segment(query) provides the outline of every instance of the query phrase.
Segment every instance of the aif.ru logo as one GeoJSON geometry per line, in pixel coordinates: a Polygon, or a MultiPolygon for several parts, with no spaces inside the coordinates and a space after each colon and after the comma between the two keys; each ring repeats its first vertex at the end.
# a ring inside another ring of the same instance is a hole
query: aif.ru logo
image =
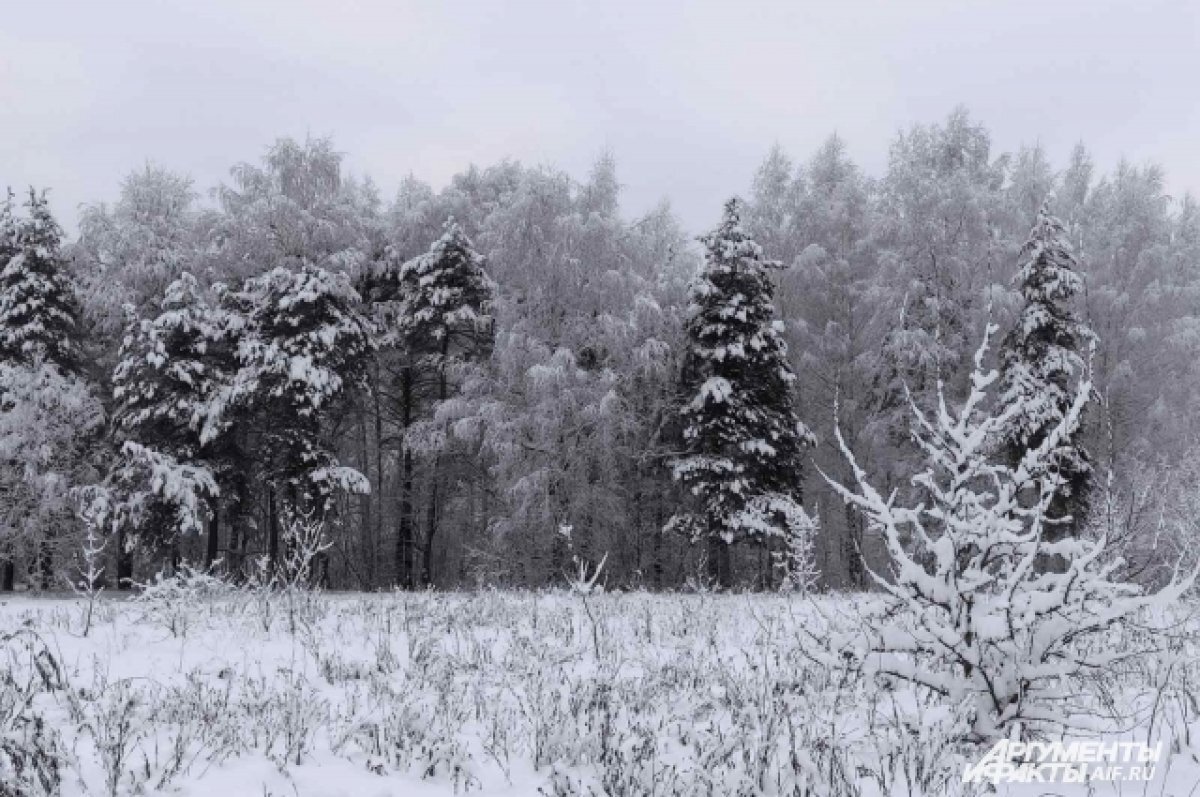
{"type": "Polygon", "coordinates": [[[1073,741],[1069,742],[1022,742],[1003,739],[996,743],[979,762],[966,770],[962,782],[966,784],[1039,783],[1080,783],[1129,781],[1146,782],[1152,780],[1162,752],[1162,741],[1152,746],[1138,742],[1073,741]]]}

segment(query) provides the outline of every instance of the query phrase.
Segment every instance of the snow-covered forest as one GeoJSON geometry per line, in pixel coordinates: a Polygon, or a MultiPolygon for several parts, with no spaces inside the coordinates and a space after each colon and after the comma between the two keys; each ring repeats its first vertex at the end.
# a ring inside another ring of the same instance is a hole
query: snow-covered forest
{"type": "Polygon", "coordinates": [[[772,149],[703,230],[685,230],[666,202],[641,217],[622,213],[619,163],[603,154],[585,176],[512,162],[468,167],[438,190],[411,177],[389,198],[365,175],[349,173],[333,141],[281,139],[210,189],[153,164],[129,174],[115,202],[82,207],[77,231],[56,223],[51,189],[10,195],[0,210],[0,592],[0,795],[181,794],[791,795],[795,797],[983,795],[1001,782],[963,780],[992,744],[1095,738],[1164,745],[1168,753],[1141,786],[1182,796],[1200,780],[1200,638],[1192,611],[1200,521],[1200,204],[1167,194],[1159,168],[1126,163],[1100,174],[1082,144],[1061,164],[1035,146],[997,153],[984,126],[963,109],[896,135],[883,174],[864,173],[836,135],[811,154],[772,149]]]}
{"type": "Polygon", "coordinates": [[[831,484],[854,479],[834,429],[880,492],[908,491],[924,460],[908,404],[931,408],[940,382],[950,402],[967,398],[972,358],[987,323],[999,328],[985,367],[999,366],[1006,387],[1040,401],[996,443],[1010,463],[1066,405],[1086,371],[1092,390],[1058,469],[1067,482],[1053,508],[1073,535],[1104,530],[1121,545],[1132,572],[1152,582],[1193,539],[1200,381],[1200,208],[1191,197],[1168,197],[1159,168],[1125,163],[1097,174],[1084,146],[1056,165],[1037,146],[996,153],[983,126],[963,110],[896,136],[885,173],[863,174],[835,135],[812,154],[772,150],[703,240],[681,226],[666,204],[637,219],[622,215],[619,164],[602,155],[587,176],[509,162],[465,169],[439,191],[410,178],[393,197],[382,197],[367,175],[348,175],[333,142],[281,140],[210,189],[152,164],[129,174],[116,202],[83,207],[78,230],[62,231],[52,218],[53,190],[9,197],[0,224],[0,345],[4,409],[0,432],[0,588],[58,590],[77,580],[88,529],[104,542],[104,580],[122,588],[184,561],[240,574],[259,558],[282,559],[292,518],[319,517],[332,545],[320,556],[320,582],[336,589],[558,585],[578,567],[602,567],[608,588],[672,589],[707,581],[774,589],[800,567],[806,586],[862,589],[887,560],[885,542],[831,484]],[[1030,271],[1031,247],[1050,247],[1060,275],[1030,271]]]}

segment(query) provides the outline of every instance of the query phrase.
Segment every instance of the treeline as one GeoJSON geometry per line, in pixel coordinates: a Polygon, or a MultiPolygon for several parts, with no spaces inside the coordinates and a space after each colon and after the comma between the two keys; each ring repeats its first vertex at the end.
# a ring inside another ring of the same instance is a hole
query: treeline
{"type": "MultiPolygon", "coordinates": [[[[61,588],[76,570],[85,523],[105,531],[110,578],[138,581],[182,558],[235,571],[262,557],[279,558],[296,514],[321,516],[334,543],[322,570],[330,585],[348,588],[551,584],[604,558],[609,586],[671,588],[705,576],[771,583],[770,545],[697,546],[706,532],[685,521],[697,490],[678,465],[696,453],[686,409],[697,388],[697,327],[696,275],[714,269],[712,236],[702,253],[664,204],[639,219],[621,216],[615,162],[602,157],[585,181],[511,162],[463,172],[439,192],[410,177],[387,203],[369,180],[347,176],[330,142],[282,140],[257,164],[240,164],[205,203],[188,180],[151,166],[129,176],[115,204],[85,207],[76,238],[65,244],[41,194],[7,204],[0,226],[0,587],[61,588]]],[[[958,110],[941,124],[917,127],[895,139],[886,173],[876,180],[854,166],[836,136],[800,166],[776,149],[767,156],[739,213],[746,238],[781,265],[761,285],[762,323],[780,338],[770,346],[792,376],[768,392],[780,420],[796,419],[806,432],[771,491],[793,497],[817,522],[814,563],[824,585],[863,587],[878,544],[815,471],[849,481],[834,437],[835,410],[845,439],[875,480],[903,490],[919,459],[909,434],[908,397],[927,402],[941,379],[953,395],[964,395],[975,345],[987,319],[1011,330],[1030,301],[1016,278],[1020,252],[1048,194],[1083,281],[1071,309],[1097,340],[1091,361],[1097,388],[1080,444],[1089,454],[1091,508],[1076,524],[1116,523],[1136,562],[1172,511],[1185,521],[1195,485],[1200,343],[1200,215],[1193,200],[1167,197],[1159,169],[1121,164],[1112,175],[1097,176],[1082,146],[1057,170],[1036,146],[997,156],[983,127],[958,110]]]]}

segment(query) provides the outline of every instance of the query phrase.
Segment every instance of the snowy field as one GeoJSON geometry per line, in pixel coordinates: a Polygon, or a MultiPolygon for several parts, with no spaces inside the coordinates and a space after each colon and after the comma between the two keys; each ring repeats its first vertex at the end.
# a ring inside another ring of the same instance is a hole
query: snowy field
{"type": "MultiPolygon", "coordinates": [[[[0,766],[39,771],[66,795],[209,795],[411,797],[460,794],[499,795],[918,795],[965,794],[961,769],[980,755],[948,743],[954,713],[923,704],[903,687],[854,679],[812,660],[810,630],[840,624],[851,627],[864,597],[811,599],[764,595],[690,595],[527,593],[328,595],[196,591],[158,600],[101,599],[86,635],[87,601],[15,596],[0,601],[0,766]]],[[[1000,794],[1200,795],[1198,705],[1200,670],[1193,651],[1181,643],[1173,651],[1062,686],[1078,705],[1087,705],[1107,739],[1164,739],[1172,754],[1151,784],[1003,787],[1000,794]]]]}

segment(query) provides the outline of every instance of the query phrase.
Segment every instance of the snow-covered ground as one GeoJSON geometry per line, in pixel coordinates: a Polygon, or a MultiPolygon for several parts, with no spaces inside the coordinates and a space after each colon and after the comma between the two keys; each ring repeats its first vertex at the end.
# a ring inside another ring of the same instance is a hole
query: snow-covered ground
{"type": "MultiPolygon", "coordinates": [[[[63,795],[153,794],[363,797],[445,795],[804,795],[961,794],[962,752],[948,741],[951,718],[898,686],[845,679],[810,660],[811,639],[800,630],[823,622],[852,623],[858,597],[809,599],[767,595],[681,595],[484,592],[469,594],[294,595],[230,593],[153,602],[101,599],[85,637],[86,601],[15,596],[0,599],[0,758],[0,783],[13,779],[13,752],[42,750],[59,762],[63,795]],[[23,720],[44,717],[45,729],[23,720]]],[[[1195,737],[1200,668],[1192,650],[1178,644],[1173,654],[1096,675],[1079,694],[1092,699],[1106,739],[1166,739],[1171,754],[1152,784],[1011,787],[1005,794],[1200,795],[1199,737],[1195,737]]]]}

